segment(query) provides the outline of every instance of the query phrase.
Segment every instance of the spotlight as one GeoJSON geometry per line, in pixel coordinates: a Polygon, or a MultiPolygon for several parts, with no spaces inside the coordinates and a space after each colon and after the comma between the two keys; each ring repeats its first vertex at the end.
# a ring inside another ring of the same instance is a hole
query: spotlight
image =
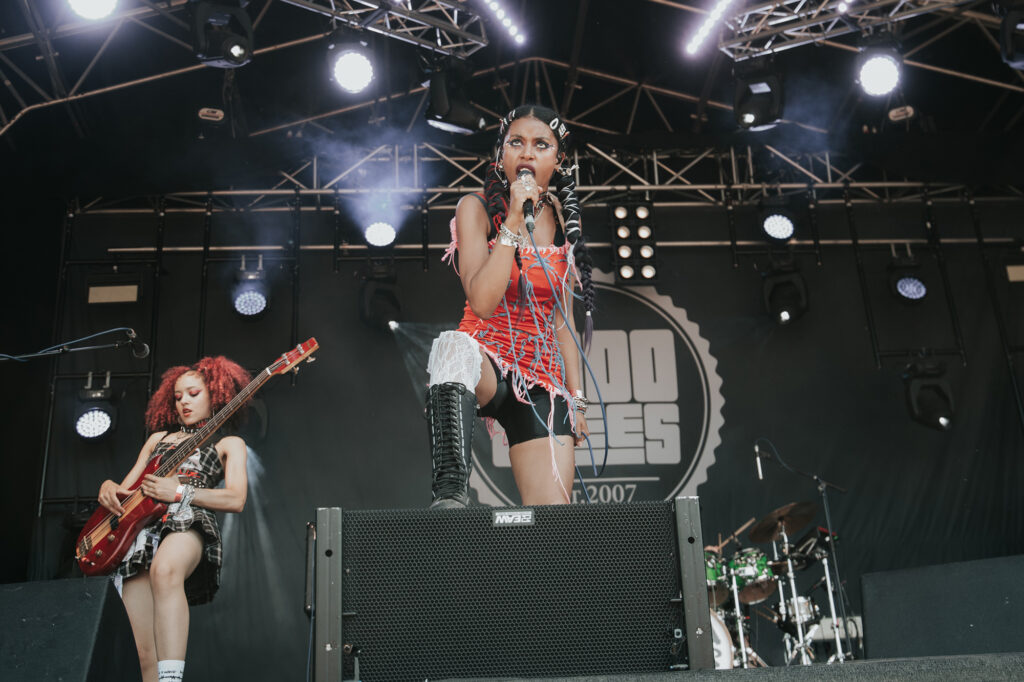
{"type": "Polygon", "coordinates": [[[103,388],[93,388],[93,373],[89,371],[86,386],[78,392],[79,404],[76,409],[74,419],[76,432],[82,439],[95,440],[109,433],[114,427],[116,423],[116,411],[112,402],[112,391],[110,387],[110,372],[106,372],[106,379],[103,388]]]}
{"type": "Polygon", "coordinates": [[[380,247],[384,247],[390,245],[395,239],[396,235],[396,231],[394,227],[388,223],[384,222],[374,222],[367,227],[364,232],[365,239],[371,246],[380,247]]]}
{"type": "Polygon", "coordinates": [[[770,242],[782,245],[792,239],[795,233],[796,218],[795,213],[791,210],[788,199],[782,196],[772,196],[762,200],[759,210],[762,230],[765,238],[770,242]]]}
{"type": "Polygon", "coordinates": [[[367,88],[373,80],[374,71],[370,48],[367,43],[361,40],[346,38],[346,34],[337,31],[328,38],[327,50],[328,62],[332,80],[347,92],[355,94],[361,92],[367,88]]]}
{"type": "Polygon", "coordinates": [[[75,13],[84,18],[93,20],[105,18],[113,12],[117,4],[117,0],[69,0],[69,4],[71,8],[75,13]]]}
{"type": "Polygon", "coordinates": [[[397,297],[396,288],[397,279],[393,265],[390,261],[377,260],[368,262],[362,274],[362,284],[360,294],[360,319],[369,326],[379,331],[395,331],[401,320],[401,308],[397,297]]]}
{"type": "Polygon", "coordinates": [[[914,420],[936,430],[947,431],[952,428],[954,413],[953,395],[948,382],[945,378],[945,367],[938,363],[916,362],[905,367],[902,376],[905,387],[908,410],[914,420]]]}
{"type": "Polygon", "coordinates": [[[795,263],[773,263],[770,270],[764,274],[763,291],[763,297],[766,310],[775,322],[781,325],[787,324],[801,317],[808,308],[808,298],[806,284],[797,269],[795,263]]]}
{"type": "Polygon", "coordinates": [[[243,317],[252,318],[260,315],[267,309],[269,298],[262,261],[262,254],[258,258],[257,270],[247,271],[245,265],[245,256],[242,257],[241,266],[236,275],[236,285],[233,292],[232,300],[235,311],[243,317]]]}
{"type": "Polygon", "coordinates": [[[908,243],[906,256],[897,256],[893,246],[893,261],[887,266],[890,290],[895,297],[905,303],[916,304],[924,300],[928,291],[926,282],[921,273],[920,264],[910,251],[908,243]]]}
{"type": "Polygon", "coordinates": [[[653,230],[648,222],[653,216],[653,206],[648,202],[627,201],[622,204],[613,205],[610,212],[613,258],[617,284],[637,281],[637,275],[649,281],[655,279],[657,272],[654,261],[656,246],[653,239],[653,230]]]}
{"type": "Polygon", "coordinates": [[[253,54],[253,31],[251,19],[244,8],[248,5],[248,0],[240,0],[232,4],[225,4],[196,0],[193,9],[193,43],[196,57],[206,65],[221,68],[236,68],[244,65],[251,61],[253,54]]]}
{"type": "Polygon", "coordinates": [[[429,81],[429,98],[425,115],[428,124],[434,127],[451,133],[468,135],[482,130],[487,122],[469,99],[465,91],[465,83],[470,76],[466,67],[456,66],[452,61],[446,64],[436,63],[431,71],[429,81]]]}
{"type": "Polygon", "coordinates": [[[525,37],[520,30],[501,3],[493,0],[489,0],[486,4],[501,25],[507,30],[510,37],[518,44],[523,44],[525,41],[525,37]]]}
{"type": "Polygon", "coordinates": [[[869,96],[878,97],[890,94],[899,84],[902,65],[902,58],[896,42],[890,34],[885,33],[868,40],[862,48],[855,62],[857,80],[864,92],[869,96]]]}
{"type": "Polygon", "coordinates": [[[1012,68],[1019,70],[1024,69],[1024,34],[1020,33],[1024,30],[1024,4],[997,1],[993,4],[998,13],[1003,15],[1000,30],[1000,54],[1004,62],[1012,68]]]}
{"type": "Polygon", "coordinates": [[[734,112],[737,123],[741,128],[753,131],[763,131],[773,127],[782,119],[784,103],[784,95],[781,77],[774,71],[770,62],[751,64],[738,63],[735,68],[736,86],[734,102],[734,112]]]}

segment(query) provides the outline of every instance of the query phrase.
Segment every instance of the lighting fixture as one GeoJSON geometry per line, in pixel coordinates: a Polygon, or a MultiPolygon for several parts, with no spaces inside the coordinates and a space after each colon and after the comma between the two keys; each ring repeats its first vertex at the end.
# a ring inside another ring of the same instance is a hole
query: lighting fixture
{"type": "Polygon", "coordinates": [[[364,236],[368,244],[375,247],[384,247],[389,245],[395,240],[396,234],[395,228],[390,223],[379,221],[381,222],[375,222],[366,227],[364,231],[364,236]]]}
{"type": "Polygon", "coordinates": [[[739,63],[735,68],[736,86],[734,100],[734,113],[736,121],[740,128],[755,131],[762,131],[774,127],[782,119],[784,104],[784,94],[781,76],[774,70],[770,61],[749,64],[739,63]]]}
{"type": "Polygon", "coordinates": [[[110,387],[110,372],[106,372],[105,384],[100,388],[93,388],[93,373],[89,372],[87,376],[87,382],[84,388],[80,390],[78,396],[79,402],[74,415],[74,423],[76,432],[82,439],[93,440],[103,437],[111,431],[116,424],[116,411],[112,402],[112,391],[110,387]]]}
{"type": "Polygon", "coordinates": [[[374,69],[371,50],[368,43],[355,36],[351,32],[339,30],[330,35],[327,42],[327,57],[331,79],[345,91],[354,94],[364,91],[374,79],[374,69]]]}
{"type": "Polygon", "coordinates": [[[866,40],[855,62],[857,80],[865,94],[874,97],[884,96],[894,91],[899,85],[902,67],[902,56],[898,48],[898,44],[890,33],[883,33],[866,40]]]}
{"type": "Polygon", "coordinates": [[[796,214],[792,209],[789,198],[778,195],[764,198],[760,203],[759,208],[760,223],[764,238],[771,243],[778,244],[783,244],[794,238],[797,221],[796,214]]]}
{"type": "Polygon", "coordinates": [[[893,258],[887,268],[890,292],[903,303],[916,304],[924,300],[928,292],[927,283],[922,273],[920,264],[911,252],[909,244],[906,244],[906,255],[897,256],[894,244],[892,248],[893,258]]]}
{"type": "Polygon", "coordinates": [[[914,420],[936,430],[947,431],[952,428],[954,415],[954,406],[952,390],[945,376],[945,367],[940,363],[920,361],[909,364],[905,367],[902,374],[908,411],[914,420]]]}
{"type": "Polygon", "coordinates": [[[783,325],[791,323],[803,315],[808,310],[808,294],[806,285],[794,262],[773,262],[769,271],[763,274],[764,279],[762,287],[763,298],[766,310],[773,320],[778,324],[783,325]]]}
{"type": "Polygon", "coordinates": [[[217,3],[204,0],[193,1],[193,46],[197,58],[206,65],[221,68],[237,68],[250,62],[253,56],[254,43],[252,22],[245,8],[248,4],[248,0],[239,0],[233,3],[217,3]]]}
{"type": "Polygon", "coordinates": [[[525,43],[525,36],[510,15],[507,9],[497,0],[486,0],[486,5],[491,11],[498,23],[505,28],[509,35],[515,43],[521,45],[525,43]]]}
{"type": "Polygon", "coordinates": [[[653,206],[649,202],[632,200],[617,204],[612,204],[610,215],[613,252],[613,262],[616,282],[621,283],[633,282],[643,279],[649,282],[656,277],[655,251],[656,247],[650,222],[653,216],[653,206]]]}
{"type": "Polygon", "coordinates": [[[93,20],[101,19],[110,15],[115,9],[117,4],[117,0],[69,0],[69,5],[74,12],[83,18],[93,20]]]}
{"type": "Polygon", "coordinates": [[[692,37],[687,44],[686,49],[687,54],[693,55],[697,53],[703,43],[714,29],[721,19],[728,7],[732,4],[733,0],[716,0],[715,5],[707,15],[696,33],[692,37]]]}
{"type": "Polygon", "coordinates": [[[233,307],[238,314],[247,318],[251,318],[261,315],[267,308],[269,301],[269,294],[262,262],[262,255],[258,256],[257,270],[246,271],[245,258],[243,254],[240,268],[236,273],[236,284],[233,291],[232,300],[233,307]]]}
{"type": "Polygon", "coordinates": [[[993,3],[994,8],[1003,16],[1000,28],[1000,54],[1004,62],[1013,69],[1024,70],[1024,5],[1018,1],[1014,2],[1012,0],[993,3]]]}
{"type": "Polygon", "coordinates": [[[450,61],[446,63],[435,63],[429,74],[429,97],[425,115],[427,123],[434,127],[451,133],[468,135],[482,130],[486,126],[486,121],[477,108],[471,103],[465,90],[465,84],[470,76],[466,68],[450,61]]]}

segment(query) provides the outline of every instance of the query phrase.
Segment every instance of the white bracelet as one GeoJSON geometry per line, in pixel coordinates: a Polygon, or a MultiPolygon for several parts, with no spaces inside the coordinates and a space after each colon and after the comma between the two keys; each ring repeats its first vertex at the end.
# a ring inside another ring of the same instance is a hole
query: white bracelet
{"type": "Polygon", "coordinates": [[[498,243],[507,246],[523,246],[525,243],[525,238],[521,235],[516,234],[512,232],[503,224],[499,227],[498,243]]]}

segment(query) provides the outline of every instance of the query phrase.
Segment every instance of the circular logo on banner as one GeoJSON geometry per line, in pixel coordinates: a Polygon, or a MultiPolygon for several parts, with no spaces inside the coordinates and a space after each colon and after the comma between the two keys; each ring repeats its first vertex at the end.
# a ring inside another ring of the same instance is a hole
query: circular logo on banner
{"type": "MultiPolygon", "coordinates": [[[[697,487],[707,479],[707,469],[713,464],[720,439],[724,401],[716,362],[697,325],[688,319],[686,312],[650,286],[632,287],[616,286],[612,275],[595,269],[592,277],[599,294],[599,308],[589,358],[590,370],[583,368],[586,396],[591,400],[586,419],[590,428],[594,462],[586,445],[576,449],[576,463],[583,476],[586,492],[576,479],[572,490],[573,502],[619,502],[667,500],[682,495],[697,495],[697,487]],[[602,476],[594,476],[594,463],[600,471],[607,443],[607,458],[602,476]],[[602,416],[599,395],[606,407],[602,416]]],[[[519,504],[504,432],[496,425],[497,434],[475,439],[473,472],[470,483],[481,503],[498,506],[519,504]]]]}

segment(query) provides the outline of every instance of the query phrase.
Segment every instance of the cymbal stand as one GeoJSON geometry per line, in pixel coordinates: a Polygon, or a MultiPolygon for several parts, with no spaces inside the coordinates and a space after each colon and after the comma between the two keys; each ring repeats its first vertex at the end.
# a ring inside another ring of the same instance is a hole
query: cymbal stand
{"type": "Polygon", "coordinates": [[[734,608],[736,616],[737,642],[741,655],[742,667],[745,669],[749,667],[746,648],[743,633],[743,624],[736,573],[731,570],[731,585],[734,603],[734,608]]]}
{"type": "MultiPolygon", "coordinates": [[[[814,481],[820,496],[826,519],[826,526],[829,536],[829,551],[832,556],[832,569],[834,573],[827,582],[833,582],[832,587],[838,596],[838,603],[844,626],[847,649],[840,648],[836,660],[841,663],[848,659],[853,660],[853,649],[847,625],[849,620],[846,610],[846,602],[843,584],[839,571],[839,561],[834,538],[836,537],[833,529],[828,496],[828,487],[845,494],[847,489],[824,480],[817,475],[793,468],[784,462],[774,446],[768,440],[772,450],[772,454],[760,454],[761,458],[777,460],[782,467],[791,473],[805,477],[814,481]]],[[[830,600],[834,599],[830,589],[830,600]]],[[[830,576],[827,569],[826,576],[830,576]]]]}
{"type": "MultiPolygon", "coordinates": [[[[786,559],[791,593],[793,597],[793,610],[792,617],[797,629],[797,637],[796,648],[792,653],[787,655],[787,664],[791,661],[796,652],[799,651],[802,665],[811,665],[812,662],[808,651],[810,647],[810,637],[805,637],[796,597],[798,593],[796,588],[795,573],[791,555],[789,549],[790,545],[788,535],[785,528],[785,524],[780,520],[778,525],[783,544],[783,549],[786,559]]],[[[793,638],[786,632],[787,644],[789,650],[788,640],[793,638]]]]}
{"type": "MultiPolygon", "coordinates": [[[[831,664],[837,660],[841,662],[844,660],[844,650],[840,636],[831,577],[828,558],[827,554],[823,554],[821,558],[824,570],[831,617],[832,621],[832,628],[836,646],[836,652],[828,659],[827,663],[831,664]]],[[[846,622],[844,619],[844,631],[846,622]]]]}

